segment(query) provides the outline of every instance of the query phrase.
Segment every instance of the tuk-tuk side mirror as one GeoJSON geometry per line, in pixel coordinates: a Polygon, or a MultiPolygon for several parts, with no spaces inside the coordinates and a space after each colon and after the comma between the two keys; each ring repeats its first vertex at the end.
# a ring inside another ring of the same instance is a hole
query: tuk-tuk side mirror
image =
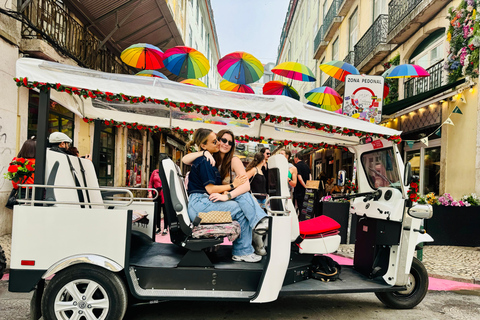
{"type": "Polygon", "coordinates": [[[412,180],[413,174],[412,176],[412,171],[410,162],[408,162],[405,164],[404,175],[404,184],[405,186],[409,186],[412,180]]]}
{"type": "Polygon", "coordinates": [[[337,181],[337,185],[341,187],[345,185],[346,177],[346,171],[344,170],[340,170],[339,172],[338,170],[337,181]]]}

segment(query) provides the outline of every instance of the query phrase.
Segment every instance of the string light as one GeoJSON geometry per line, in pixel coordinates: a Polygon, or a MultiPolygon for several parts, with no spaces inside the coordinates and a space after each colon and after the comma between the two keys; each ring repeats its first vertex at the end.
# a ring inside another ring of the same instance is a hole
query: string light
{"type": "Polygon", "coordinates": [[[470,86],[469,92],[472,93],[473,93],[473,90],[474,92],[473,86],[470,86]]]}

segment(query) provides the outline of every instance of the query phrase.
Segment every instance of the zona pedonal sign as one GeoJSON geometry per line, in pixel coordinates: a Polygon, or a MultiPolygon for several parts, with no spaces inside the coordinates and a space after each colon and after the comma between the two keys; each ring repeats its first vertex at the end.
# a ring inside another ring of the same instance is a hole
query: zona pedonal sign
{"type": "Polygon", "coordinates": [[[343,106],[343,114],[373,123],[379,123],[381,120],[384,85],[384,78],[380,76],[358,75],[347,75],[345,79],[345,88],[343,106]]]}

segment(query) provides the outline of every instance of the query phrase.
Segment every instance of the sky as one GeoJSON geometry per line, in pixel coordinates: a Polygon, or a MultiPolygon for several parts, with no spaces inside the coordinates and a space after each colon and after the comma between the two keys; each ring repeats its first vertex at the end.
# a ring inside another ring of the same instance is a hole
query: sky
{"type": "Polygon", "coordinates": [[[271,62],[276,62],[278,48],[280,41],[280,37],[288,8],[290,0],[211,0],[211,1],[219,44],[221,57],[229,53],[236,51],[243,51],[252,54],[264,64],[271,62]]]}

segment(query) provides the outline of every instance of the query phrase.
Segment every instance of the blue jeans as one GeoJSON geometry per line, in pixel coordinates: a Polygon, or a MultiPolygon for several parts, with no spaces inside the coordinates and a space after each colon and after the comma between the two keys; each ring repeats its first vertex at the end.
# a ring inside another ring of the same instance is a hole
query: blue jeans
{"type": "MultiPolygon", "coordinates": [[[[237,197],[233,200],[223,202],[221,201],[213,202],[209,200],[209,194],[192,193],[189,198],[188,214],[192,222],[199,212],[220,211],[230,211],[233,220],[235,220],[239,222],[241,229],[241,234],[239,238],[233,242],[233,247],[232,254],[239,256],[248,255],[254,252],[252,244],[252,230],[265,214],[253,198],[252,199],[260,210],[252,210],[252,201],[247,198],[241,196],[237,197]],[[241,207],[245,206],[246,210],[242,211],[241,207]],[[261,217],[258,211],[261,211],[262,215],[261,217]]],[[[251,198],[253,197],[249,194],[251,198]]]]}

